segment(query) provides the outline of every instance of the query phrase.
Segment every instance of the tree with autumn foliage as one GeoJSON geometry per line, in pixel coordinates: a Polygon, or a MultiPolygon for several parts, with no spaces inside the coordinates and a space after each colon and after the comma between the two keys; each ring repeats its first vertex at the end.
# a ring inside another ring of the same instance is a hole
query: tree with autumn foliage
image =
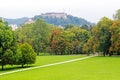
{"type": "Polygon", "coordinates": [[[93,37],[90,37],[87,42],[88,43],[85,43],[83,48],[84,52],[88,54],[89,55],[90,54],[94,54],[95,52],[94,48],[95,50],[94,46],[94,42],[93,39],[94,41],[93,37]]]}
{"type": "Polygon", "coordinates": [[[77,54],[84,53],[83,48],[84,44],[86,43],[90,36],[90,32],[84,29],[82,29],[79,27],[74,27],[70,29],[71,31],[72,32],[73,32],[75,36],[74,39],[73,45],[74,49],[74,53],[77,54]]]}
{"type": "Polygon", "coordinates": [[[111,44],[111,39],[110,41],[111,36],[110,27],[112,24],[112,20],[109,19],[105,17],[104,17],[98,22],[97,26],[92,30],[94,30],[93,35],[94,41],[94,45],[96,45],[96,47],[95,47],[97,52],[99,52],[103,53],[104,56],[109,53],[109,49],[111,44]]]}
{"type": "Polygon", "coordinates": [[[50,43],[51,52],[57,54],[58,50],[58,49],[57,45],[56,45],[59,39],[58,39],[61,33],[61,30],[58,28],[53,28],[51,32],[50,43]]]}
{"type": "Polygon", "coordinates": [[[50,44],[52,52],[54,52],[56,54],[77,54],[84,53],[83,48],[83,46],[87,41],[90,36],[90,33],[86,30],[82,29],[79,27],[71,27],[73,28],[69,28],[65,30],[57,29],[53,29],[52,32],[50,42],[52,44],[50,44]]]}
{"type": "Polygon", "coordinates": [[[111,36],[111,41],[110,52],[113,53],[118,53],[116,54],[120,55],[120,20],[116,20],[116,22],[115,20],[110,28],[111,36]]]}

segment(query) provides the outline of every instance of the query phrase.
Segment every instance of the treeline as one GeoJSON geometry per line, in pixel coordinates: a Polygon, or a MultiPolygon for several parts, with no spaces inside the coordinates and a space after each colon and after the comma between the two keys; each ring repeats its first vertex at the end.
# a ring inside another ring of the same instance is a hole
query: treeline
{"type": "Polygon", "coordinates": [[[114,54],[120,55],[120,10],[118,10],[114,16],[114,20],[112,20],[106,17],[101,18],[99,22],[94,26],[93,27],[85,25],[81,27],[80,26],[70,25],[66,25],[66,27],[65,28],[61,28],[50,24],[48,24],[44,21],[40,19],[38,19],[33,23],[29,24],[25,24],[17,29],[18,30],[13,31],[7,23],[0,20],[0,65],[2,66],[2,70],[3,69],[5,65],[9,64],[10,65],[22,65],[22,67],[26,64],[31,64],[35,63],[36,58],[36,54],[39,55],[45,54],[54,55],[62,55],[81,54],[91,54],[100,53],[104,55],[108,55],[110,56],[114,54]]]}
{"type": "Polygon", "coordinates": [[[61,55],[68,54],[77,54],[84,53],[83,48],[83,46],[87,41],[91,35],[89,31],[86,30],[79,27],[76,27],[72,25],[67,25],[68,27],[64,29],[62,28],[60,28],[56,26],[48,24],[44,21],[40,19],[38,19],[34,22],[36,23],[28,24],[26,24],[21,27],[20,28],[16,30],[16,34],[18,35],[18,41],[19,43],[23,43],[26,42],[30,44],[38,55],[42,53],[47,53],[55,55],[57,54],[61,55]]]}
{"type": "Polygon", "coordinates": [[[2,67],[3,70],[4,66],[9,64],[10,65],[22,65],[22,67],[26,64],[31,64],[35,63],[36,58],[36,54],[32,48],[28,43],[18,44],[17,40],[17,36],[16,35],[8,25],[7,23],[2,21],[1,19],[0,22],[0,64],[2,67]]]}
{"type": "Polygon", "coordinates": [[[87,27],[82,26],[82,27],[72,25],[68,25],[64,28],[60,28],[56,26],[48,24],[44,21],[40,19],[36,19],[35,23],[30,24],[26,24],[21,27],[15,31],[18,37],[18,42],[21,43],[27,42],[28,43],[31,45],[37,54],[38,55],[43,54],[41,53],[52,54],[58,55],[57,54],[61,55],[68,54],[83,54],[88,53],[86,54],[96,53],[100,53],[104,55],[109,55],[111,56],[113,54],[120,54],[120,44],[119,40],[120,32],[119,26],[120,26],[119,16],[117,15],[120,15],[119,9],[114,16],[114,19],[116,20],[112,20],[106,17],[101,18],[100,20],[95,26],[91,27],[87,26],[87,27]]]}

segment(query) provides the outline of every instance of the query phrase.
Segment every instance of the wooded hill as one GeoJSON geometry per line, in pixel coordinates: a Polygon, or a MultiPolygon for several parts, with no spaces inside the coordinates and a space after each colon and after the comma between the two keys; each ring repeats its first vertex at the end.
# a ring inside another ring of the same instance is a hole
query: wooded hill
{"type": "Polygon", "coordinates": [[[71,15],[68,15],[64,13],[61,13],[66,15],[63,17],[58,15],[58,13],[50,13],[52,14],[56,14],[51,16],[44,15],[47,14],[46,12],[43,16],[43,14],[39,15],[37,15],[31,18],[23,17],[24,18],[11,19],[3,18],[3,20],[8,22],[8,24],[16,24],[17,26],[21,26],[22,25],[26,22],[30,20],[28,19],[31,19],[35,21],[36,20],[39,18],[41,18],[41,19],[46,21],[47,23],[52,24],[59,26],[64,26],[68,24],[79,25],[79,26],[82,25],[91,25],[92,23],[82,18],[75,17],[71,15]]]}

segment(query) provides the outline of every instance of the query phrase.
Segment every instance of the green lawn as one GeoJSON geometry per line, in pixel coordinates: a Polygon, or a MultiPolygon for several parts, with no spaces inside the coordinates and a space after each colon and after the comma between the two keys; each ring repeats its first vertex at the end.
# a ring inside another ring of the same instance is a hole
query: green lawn
{"type": "MultiPolygon", "coordinates": [[[[68,60],[72,59],[81,58],[79,57],[84,57],[87,55],[68,55],[70,56],[66,55],[61,55],[63,56],[58,55],[56,56],[37,56],[37,59],[35,64],[29,66],[38,66],[48,64],[59,62],[68,60]]],[[[14,65],[15,66],[8,65],[6,67],[5,65],[5,70],[1,70],[0,69],[0,73],[11,71],[15,70],[22,69],[21,66],[21,65],[16,66],[14,65]]],[[[1,65],[0,68],[1,69],[1,65]]]]}
{"type": "MultiPolygon", "coordinates": [[[[42,68],[30,70],[29,71],[25,71],[11,74],[0,76],[0,80],[120,80],[119,74],[120,76],[120,69],[119,71],[120,65],[120,57],[93,57],[95,58],[91,58],[79,61],[69,63],[58,65],[42,68]]],[[[35,63],[38,64],[40,63],[35,63]]],[[[54,57],[56,57],[55,55],[54,57]]]]}

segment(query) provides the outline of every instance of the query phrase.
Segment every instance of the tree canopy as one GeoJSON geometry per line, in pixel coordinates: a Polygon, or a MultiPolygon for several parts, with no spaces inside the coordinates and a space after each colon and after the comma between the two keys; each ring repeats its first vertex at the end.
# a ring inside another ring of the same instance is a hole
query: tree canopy
{"type": "Polygon", "coordinates": [[[2,70],[4,67],[4,65],[9,64],[14,64],[15,58],[16,53],[17,55],[16,51],[18,50],[14,47],[18,47],[17,46],[15,42],[15,37],[13,32],[6,22],[3,22],[1,19],[0,21],[0,63],[2,66],[2,70]]]}
{"type": "Polygon", "coordinates": [[[26,64],[31,64],[35,63],[36,58],[36,54],[32,48],[28,43],[25,43],[21,45],[20,46],[19,48],[20,52],[18,64],[21,64],[22,66],[22,67],[26,64]]]}

